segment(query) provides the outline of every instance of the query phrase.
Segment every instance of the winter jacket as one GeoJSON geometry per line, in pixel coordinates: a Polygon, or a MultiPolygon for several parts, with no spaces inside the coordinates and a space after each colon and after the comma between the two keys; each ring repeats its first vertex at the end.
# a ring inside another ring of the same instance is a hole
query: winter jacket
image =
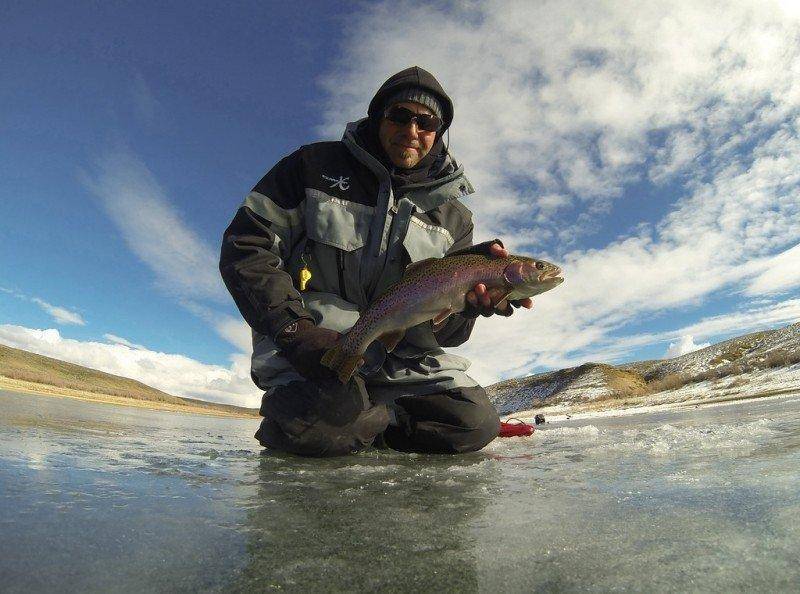
{"type": "MultiPolygon", "coordinates": [[[[398,183],[381,160],[365,148],[365,131],[368,120],[349,124],[341,141],[307,144],[280,161],[256,185],[244,201],[224,234],[220,263],[222,277],[242,315],[254,332],[253,378],[262,389],[291,381],[291,369],[271,339],[290,323],[301,318],[313,320],[317,325],[345,333],[369,304],[399,278],[409,263],[432,257],[439,257],[472,244],[472,215],[459,199],[474,192],[462,169],[444,150],[435,166],[436,176],[419,183],[398,183]],[[311,278],[300,291],[300,270],[310,270],[311,278]]],[[[459,345],[468,339],[475,321],[456,315],[435,332],[430,321],[409,329],[387,363],[392,369],[384,374],[387,383],[393,377],[413,381],[450,371],[462,375],[469,363],[462,358],[446,354],[440,347],[459,345]]],[[[470,378],[453,380],[454,373],[445,373],[452,386],[476,385],[470,378]]]]}

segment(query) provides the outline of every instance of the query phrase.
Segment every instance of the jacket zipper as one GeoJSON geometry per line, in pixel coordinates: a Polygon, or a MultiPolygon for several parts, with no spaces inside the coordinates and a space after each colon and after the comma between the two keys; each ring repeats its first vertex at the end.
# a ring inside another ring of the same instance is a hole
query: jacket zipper
{"type": "Polygon", "coordinates": [[[313,249],[314,241],[310,239],[307,239],[300,257],[302,267],[301,268],[298,276],[298,280],[300,284],[299,289],[302,291],[306,289],[307,282],[311,280],[312,276],[309,263],[311,250],[313,249]],[[304,273],[308,273],[304,281],[303,277],[304,273]]]}
{"type": "Polygon", "coordinates": [[[341,249],[337,249],[337,265],[340,294],[341,298],[346,301],[348,301],[345,287],[344,270],[344,253],[341,249]]]}

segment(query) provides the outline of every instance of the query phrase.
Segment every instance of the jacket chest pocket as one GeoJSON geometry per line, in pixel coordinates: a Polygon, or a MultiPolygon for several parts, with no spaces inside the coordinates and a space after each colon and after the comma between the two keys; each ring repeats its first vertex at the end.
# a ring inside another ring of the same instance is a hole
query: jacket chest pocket
{"type": "Polygon", "coordinates": [[[454,239],[447,229],[426,223],[413,216],[411,216],[407,232],[403,240],[403,245],[413,263],[428,258],[440,258],[447,252],[454,243],[454,239]]]}
{"type": "Polygon", "coordinates": [[[318,243],[331,246],[349,252],[363,247],[366,243],[369,231],[369,223],[374,208],[333,197],[314,189],[306,189],[306,229],[308,237],[318,243]]]}
{"type": "Polygon", "coordinates": [[[335,198],[315,189],[306,189],[305,214],[305,223],[306,239],[295,264],[298,269],[305,264],[310,268],[312,276],[308,286],[309,290],[336,293],[347,301],[358,302],[358,272],[361,249],[366,244],[373,208],[367,206],[335,198]]]}

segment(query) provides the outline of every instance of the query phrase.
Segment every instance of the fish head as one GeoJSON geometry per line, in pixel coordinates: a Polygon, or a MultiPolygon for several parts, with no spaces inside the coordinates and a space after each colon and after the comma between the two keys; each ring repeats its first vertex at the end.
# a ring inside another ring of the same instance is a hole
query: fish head
{"type": "Polygon", "coordinates": [[[508,299],[521,299],[542,293],[556,287],[564,281],[560,267],[543,260],[511,255],[503,273],[503,277],[510,291],[508,299]]]}

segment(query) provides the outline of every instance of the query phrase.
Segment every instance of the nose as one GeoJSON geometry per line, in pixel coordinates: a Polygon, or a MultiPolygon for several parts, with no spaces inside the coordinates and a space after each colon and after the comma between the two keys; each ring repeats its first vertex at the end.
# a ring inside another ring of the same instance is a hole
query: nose
{"type": "Polygon", "coordinates": [[[412,137],[417,137],[419,134],[419,130],[416,119],[412,119],[404,128],[412,137]]]}

